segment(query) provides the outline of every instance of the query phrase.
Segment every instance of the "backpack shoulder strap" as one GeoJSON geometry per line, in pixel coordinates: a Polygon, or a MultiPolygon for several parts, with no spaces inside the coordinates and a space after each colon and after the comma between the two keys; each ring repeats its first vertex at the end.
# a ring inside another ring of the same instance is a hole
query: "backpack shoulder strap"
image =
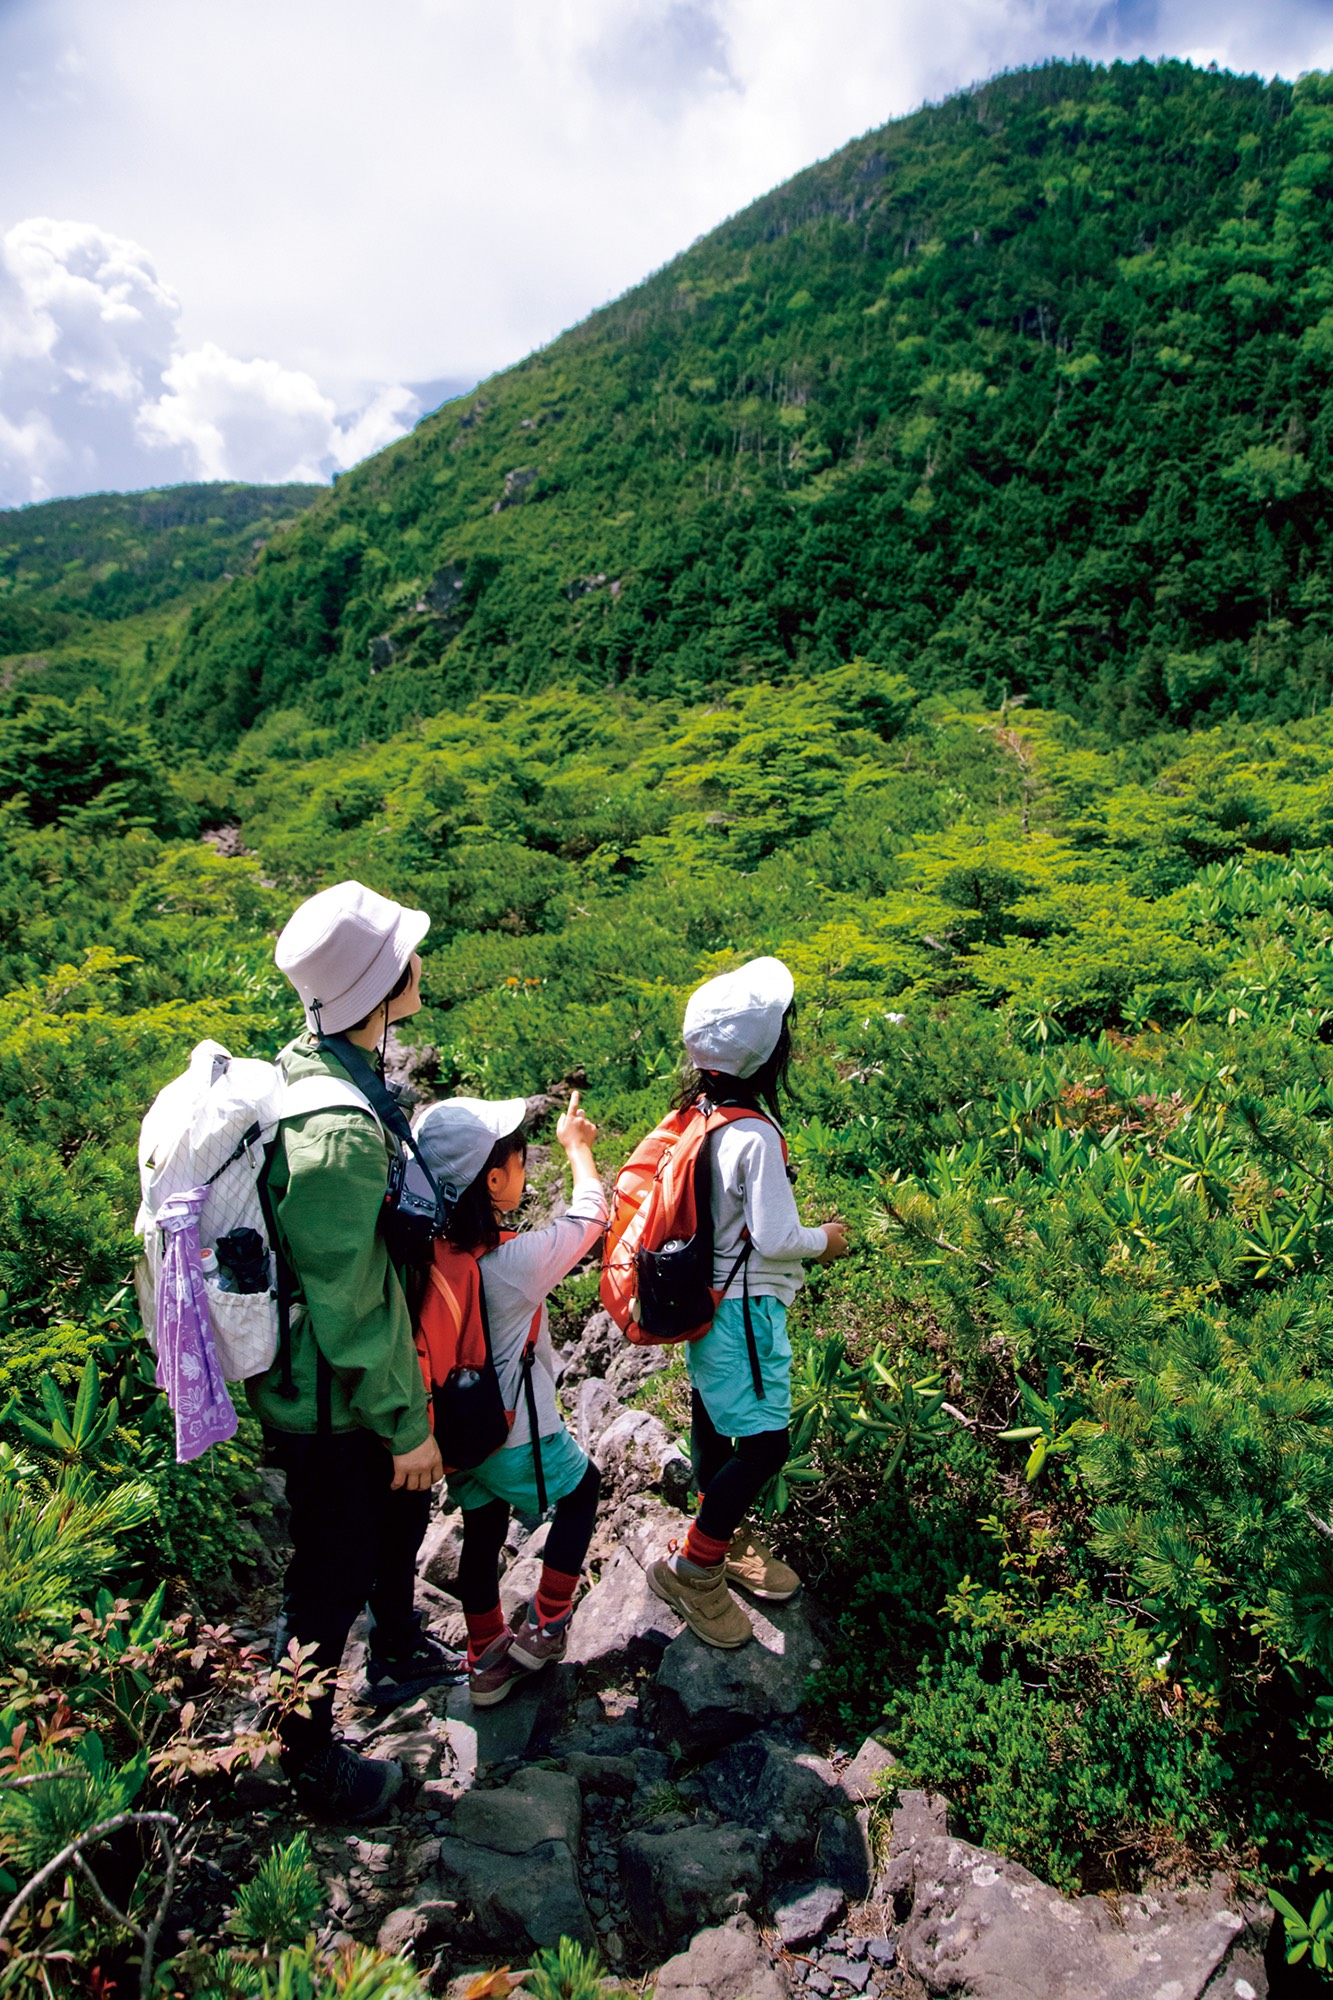
{"type": "Polygon", "coordinates": [[[380,1116],[365,1095],[350,1082],[326,1075],[314,1075],[292,1082],[285,1082],[281,1100],[280,1118],[285,1120],[317,1111],[344,1108],[360,1110],[368,1114],[383,1134],[384,1127],[380,1116]]]}
{"type": "Polygon", "coordinates": [[[788,1156],[787,1142],[781,1126],[766,1112],[756,1106],[731,1104],[724,1103],[713,1108],[710,1117],[716,1119],[721,1123],[737,1122],[743,1119],[755,1119],[768,1125],[777,1132],[782,1148],[784,1163],[788,1156]]]}

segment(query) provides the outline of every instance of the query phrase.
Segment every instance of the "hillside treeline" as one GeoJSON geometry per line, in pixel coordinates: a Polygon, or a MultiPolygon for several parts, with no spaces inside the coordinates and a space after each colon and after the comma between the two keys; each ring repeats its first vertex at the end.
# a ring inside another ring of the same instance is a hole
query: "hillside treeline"
{"type": "Polygon", "coordinates": [[[1109,729],[1310,712],[1330,695],[1328,491],[1333,338],[1333,86],[1317,76],[1273,85],[1173,64],[1054,65],[1001,78],[869,135],[764,199],[552,346],[425,421],[411,439],[356,470],[265,552],[254,573],[196,612],[173,661],[153,669],[155,713],[202,746],[228,745],[257,719],[298,706],[345,740],[388,732],[484,689],[532,690],[555,682],[679,697],[872,657],[930,690],[974,689],[989,704],[1020,693],[1109,729]]]}

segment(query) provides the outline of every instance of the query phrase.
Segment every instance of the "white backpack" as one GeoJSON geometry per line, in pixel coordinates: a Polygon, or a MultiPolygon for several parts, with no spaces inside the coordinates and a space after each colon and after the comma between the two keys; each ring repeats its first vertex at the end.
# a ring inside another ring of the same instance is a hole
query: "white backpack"
{"type": "Polygon", "coordinates": [[[225,1380],[237,1381],[266,1372],[276,1357],[279,1333],[276,1263],[260,1190],[270,1148],[281,1120],[317,1110],[348,1107],[365,1111],[383,1128],[371,1104],[350,1081],[317,1075],[290,1084],[274,1062],[234,1057],[219,1043],[206,1039],[194,1049],[188,1070],[163,1088],[143,1120],[138,1148],[142,1200],[134,1228],[143,1241],[143,1254],[136,1262],[135,1281],[142,1322],[153,1351],[157,1351],[158,1280],[163,1240],[155,1221],[161,1207],[172,1196],[207,1185],[208,1194],[197,1223],[201,1251],[237,1229],[255,1229],[268,1251],[269,1290],[250,1292],[225,1291],[216,1278],[202,1274],[218,1361],[225,1380]]]}

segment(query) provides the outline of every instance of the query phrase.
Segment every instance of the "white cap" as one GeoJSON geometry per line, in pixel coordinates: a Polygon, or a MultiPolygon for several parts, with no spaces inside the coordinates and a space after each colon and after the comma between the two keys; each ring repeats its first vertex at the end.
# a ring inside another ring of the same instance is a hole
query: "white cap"
{"type": "Polygon", "coordinates": [[[525,1098],[491,1101],[462,1095],[427,1106],[414,1121],[414,1135],[422,1154],[448,1202],[456,1202],[480,1174],[497,1141],[519,1132],[526,1116],[527,1102],[525,1098]]]}
{"type": "Polygon", "coordinates": [[[311,1028],[337,1034],[365,1019],[390,994],[431,924],[425,911],[410,910],[356,882],[344,882],[316,894],[297,908],[280,935],[274,960],[298,992],[311,1028]]]}
{"type": "Polygon", "coordinates": [[[785,1015],[794,995],[794,978],[783,962],[773,957],[761,957],[705,983],[689,997],[682,1030],[686,1051],[697,1068],[740,1078],[751,1077],[775,1051],[785,1015]]]}

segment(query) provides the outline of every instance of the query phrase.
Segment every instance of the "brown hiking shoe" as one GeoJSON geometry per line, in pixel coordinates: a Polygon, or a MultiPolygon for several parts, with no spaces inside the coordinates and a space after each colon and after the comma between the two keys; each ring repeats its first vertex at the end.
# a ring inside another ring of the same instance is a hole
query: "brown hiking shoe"
{"type": "Polygon", "coordinates": [[[535,1606],[526,1604],[512,1621],[512,1657],[529,1671],[535,1671],[564,1658],[567,1647],[572,1613],[567,1613],[555,1623],[543,1625],[535,1620],[535,1606]]]}
{"type": "Polygon", "coordinates": [[[791,1598],[801,1586],[801,1578],[795,1571],[775,1557],[765,1542],[743,1524],[733,1538],[724,1566],[728,1580],[757,1598],[774,1602],[784,1602],[791,1598]]]}
{"type": "Polygon", "coordinates": [[[489,1645],[469,1669],[468,1684],[471,1701],[477,1707],[495,1705],[504,1699],[516,1683],[528,1677],[529,1669],[512,1655],[514,1634],[512,1629],[507,1629],[489,1645]]]}
{"type": "Polygon", "coordinates": [[[736,1649],[752,1638],[752,1626],[746,1613],[735,1601],[728,1590],[725,1565],[704,1569],[680,1560],[679,1568],[670,1558],[657,1561],[648,1571],[648,1581],[653,1593],[677,1611],[692,1631],[707,1644],[724,1649],[736,1649]]]}

